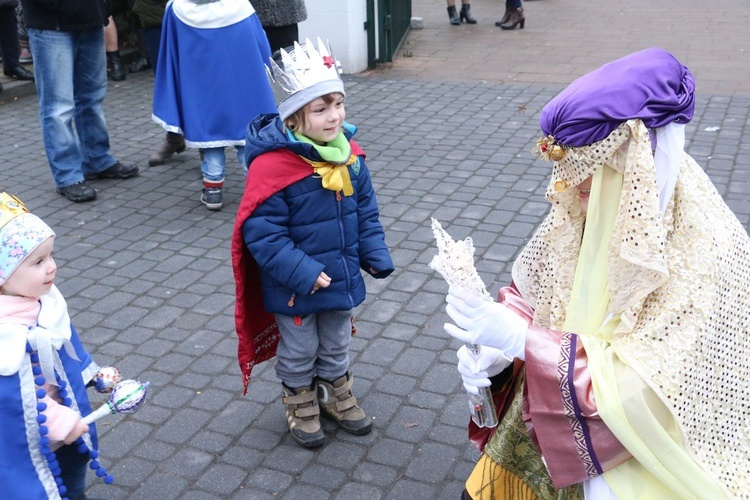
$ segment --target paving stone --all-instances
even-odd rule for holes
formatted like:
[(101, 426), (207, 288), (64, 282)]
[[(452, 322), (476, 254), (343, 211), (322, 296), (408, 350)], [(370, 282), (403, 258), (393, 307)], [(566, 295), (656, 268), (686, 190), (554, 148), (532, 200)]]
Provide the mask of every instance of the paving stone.
[(394, 486), (389, 494), (386, 498), (390, 500), (395, 500), (409, 498), (421, 499), (434, 498), (436, 497), (437, 490), (434, 486), (414, 481), (404, 479), (400, 479)]
[[(313, 490), (308, 490), (309, 487), (306, 485), (302, 487), (302, 491), (307, 491), (311, 494), (316, 491), (315, 498), (319, 498), (319, 494), (325, 496), (327, 491), (338, 489), (341, 484), (345, 482), (348, 476), (347, 472), (339, 469), (334, 466), (312, 465), (305, 470), (300, 477), (301, 481), (308, 484), (321, 486)], [(295, 493), (291, 491), (284, 496), (288, 498)]]
[(372, 486), (354, 483), (348, 483), (342, 488), (335, 497), (338, 500), (375, 500), (383, 498), (383, 494), (376, 488)]
[(459, 453), (455, 447), (442, 444), (426, 443), (417, 451), (415, 458), (410, 463), (405, 472), (405, 476), (415, 480), (437, 484), (442, 483), (448, 476), (456, 461), (460, 458)]
[(293, 482), (293, 477), (289, 475), (273, 470), (263, 468), (253, 471), (245, 481), (245, 485), (255, 487), (267, 491), (272, 492), (274, 496), (285, 490)]
[(211, 467), (203, 474), (197, 482), (198, 486), (210, 492), (222, 495), (226, 495), (236, 490), (243, 481), (247, 472), (241, 468), (226, 464), (216, 464)]

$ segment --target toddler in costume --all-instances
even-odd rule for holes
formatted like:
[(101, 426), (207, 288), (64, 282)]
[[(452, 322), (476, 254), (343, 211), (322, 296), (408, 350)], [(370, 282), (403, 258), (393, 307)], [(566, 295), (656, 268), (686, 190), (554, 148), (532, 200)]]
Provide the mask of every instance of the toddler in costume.
[(253, 365), (277, 355), (276, 374), (281, 380), (288, 425), (293, 438), (303, 447), (316, 447), (326, 442), (318, 415), (333, 419), (344, 431), (359, 435), (369, 433), (373, 424), (353, 396), (348, 351), (353, 328), (352, 309), (365, 300), (365, 285), (360, 268), (376, 278), (386, 278), (394, 269), (379, 218), (379, 212), (363, 150), (351, 139), (357, 129), (344, 121), (344, 86), (329, 48), (318, 38), (318, 49), (308, 40), (287, 50), (281, 49), (268, 71), (280, 113), (259, 115), (248, 126), (245, 154), (249, 168), (246, 187), (234, 228), (231, 252), (237, 286), (236, 325), (239, 338), (239, 357), (246, 391)]
[[(3, 446), (0, 455), (0, 495), (5, 500), (49, 499), (67, 498), (71, 500), (84, 498), (87, 460), (98, 458), (96, 426), (83, 423), (80, 416), (92, 413), (86, 388), (99, 369), (82, 345), (69, 317), (65, 300), (53, 283), (57, 268), (52, 255), (55, 233), (42, 220), (27, 211), (21, 202), (3, 192), (0, 196), (0, 442)], [(112, 483), (112, 477), (94, 461), (92, 466), (107, 483)]]
[(168, 132), (168, 139), (182, 135), (186, 146), (203, 150), (201, 168), (204, 185), (200, 201), (210, 210), (220, 210), (223, 205), (223, 188), (226, 161), (225, 148), (232, 145), (236, 150), (238, 161), (242, 164), (245, 129), (248, 121), (260, 113), (275, 112), (274, 98), (265, 76), (264, 63), (271, 55), (269, 43), (252, 5), (246, 0), (171, 0), (167, 5), (163, 20), (160, 46), (155, 78), (152, 118)]

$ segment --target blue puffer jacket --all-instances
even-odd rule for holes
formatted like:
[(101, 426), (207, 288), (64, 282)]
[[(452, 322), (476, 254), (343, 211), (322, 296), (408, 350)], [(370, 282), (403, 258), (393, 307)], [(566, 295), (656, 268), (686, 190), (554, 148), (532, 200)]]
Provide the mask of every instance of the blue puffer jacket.
[[(365, 299), (365, 286), (360, 267), (376, 278), (384, 278), (393, 272), (394, 267), (385, 239), (375, 195), (364, 157), (360, 156), (358, 162), (348, 167), (354, 191), (354, 195), (346, 196), (324, 188), (319, 177), (311, 175), (276, 193), (261, 204), (243, 224), (242, 230), (245, 243), (259, 266), (264, 306), (267, 312), (288, 315), (305, 315), (326, 310), (347, 310), (357, 306)], [(245, 160), (251, 170), (253, 160), (264, 153), (283, 148), (315, 161), (323, 160), (310, 144), (299, 142), (282, 132), (282, 122), (276, 114), (265, 114), (257, 117), (248, 127), (245, 150)], [(323, 270), (331, 279), (330, 285), (311, 294), (315, 281)], [(356, 132), (356, 128), (346, 123), (345, 134), (348, 140)], [(300, 158), (300, 168), (310, 169), (309, 165)]]

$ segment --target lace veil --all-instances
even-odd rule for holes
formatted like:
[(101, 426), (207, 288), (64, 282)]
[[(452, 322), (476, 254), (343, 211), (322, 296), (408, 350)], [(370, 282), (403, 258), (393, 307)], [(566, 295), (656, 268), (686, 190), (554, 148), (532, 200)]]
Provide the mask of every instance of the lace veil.
[(701, 168), (688, 154), (682, 154), (673, 194), (660, 205), (659, 188), (649, 134), (641, 119), (622, 123), (604, 139), (587, 146), (566, 149), (564, 157), (555, 163), (546, 195), (553, 208), (515, 262), (512, 276), (520, 292), (535, 309), (535, 325), (562, 331), (583, 233), (585, 216), (580, 207), (576, 185), (606, 164), (623, 174), (623, 186), (613, 236), (608, 246), (609, 313), (620, 316), (620, 324), (607, 340), (621, 360), (633, 368), (667, 406), (680, 427), (687, 448), (698, 463), (728, 491), (737, 496), (748, 495), (750, 480), (750, 337), (750, 238)]

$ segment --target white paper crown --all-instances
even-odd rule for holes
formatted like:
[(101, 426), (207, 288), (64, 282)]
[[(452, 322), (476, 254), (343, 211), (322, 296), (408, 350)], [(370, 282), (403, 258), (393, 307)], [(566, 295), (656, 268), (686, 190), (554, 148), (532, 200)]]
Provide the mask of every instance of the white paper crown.
[(289, 51), (283, 49), (279, 50), (281, 66), (272, 58), (266, 68), (267, 75), (273, 91), (281, 119), (284, 120), (316, 98), (334, 92), (338, 92), (345, 95), (343, 82), (340, 77), (341, 65), (339, 61), (334, 58), (329, 44), (324, 42), (318, 37), (318, 46), (317, 50), (308, 37), (303, 45), (295, 42), (293, 50)]

